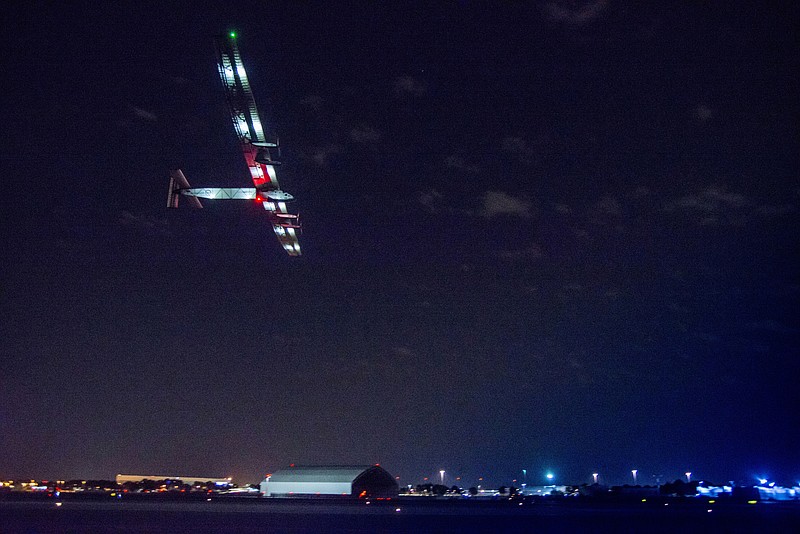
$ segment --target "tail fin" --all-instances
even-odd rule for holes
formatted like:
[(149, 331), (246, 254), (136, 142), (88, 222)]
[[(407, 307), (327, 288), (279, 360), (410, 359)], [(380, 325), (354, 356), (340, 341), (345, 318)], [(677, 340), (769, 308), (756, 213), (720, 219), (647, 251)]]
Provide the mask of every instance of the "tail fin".
[[(170, 171), (170, 180), (167, 207), (170, 208), (177, 208), (178, 206), (180, 196), (180, 190), (190, 188), (188, 181), (183, 174), (181, 170), (178, 169)], [(193, 196), (188, 196), (187, 199), (193, 207), (201, 208), (203, 207), (198, 198)]]

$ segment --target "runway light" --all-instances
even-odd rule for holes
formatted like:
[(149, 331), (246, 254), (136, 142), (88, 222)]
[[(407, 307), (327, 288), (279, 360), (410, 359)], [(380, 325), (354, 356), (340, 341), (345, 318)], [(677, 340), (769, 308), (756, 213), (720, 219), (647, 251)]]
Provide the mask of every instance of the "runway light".
[(401, 510), (401, 508), (397, 508), (396, 507), (395, 512), (398, 512), (398, 514)]
[(56, 505), (57, 507), (61, 507), (63, 503), (59, 502), (57, 502)]

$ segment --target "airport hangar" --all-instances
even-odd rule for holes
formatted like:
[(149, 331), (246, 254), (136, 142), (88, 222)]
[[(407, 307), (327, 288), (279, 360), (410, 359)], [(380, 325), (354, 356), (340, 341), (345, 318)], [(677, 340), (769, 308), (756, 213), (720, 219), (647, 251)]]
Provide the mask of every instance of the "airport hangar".
[(267, 476), (260, 484), (261, 494), (266, 497), (312, 497), (319, 496), (390, 497), (398, 495), (399, 487), (394, 477), (378, 465), (370, 466), (300, 466), (283, 469)]

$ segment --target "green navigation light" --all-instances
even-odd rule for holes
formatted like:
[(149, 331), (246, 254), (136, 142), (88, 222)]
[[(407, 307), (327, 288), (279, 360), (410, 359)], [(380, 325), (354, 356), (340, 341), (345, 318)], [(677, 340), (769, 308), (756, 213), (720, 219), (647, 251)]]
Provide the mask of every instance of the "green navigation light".
[(230, 37), (232, 38), (236, 38), (236, 32), (232, 32), (234, 31), (230, 32)]

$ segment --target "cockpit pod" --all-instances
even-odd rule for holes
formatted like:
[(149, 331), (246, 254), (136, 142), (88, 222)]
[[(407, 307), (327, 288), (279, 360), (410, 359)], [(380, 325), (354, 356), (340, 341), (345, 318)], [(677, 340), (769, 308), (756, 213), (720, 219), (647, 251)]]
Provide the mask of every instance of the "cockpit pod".
[(285, 202), (294, 200), (294, 197), (290, 194), (281, 190), (272, 190), (264, 192), (264, 196), (271, 200)]

